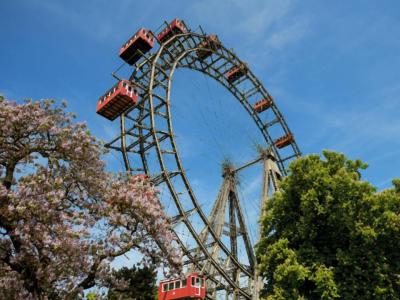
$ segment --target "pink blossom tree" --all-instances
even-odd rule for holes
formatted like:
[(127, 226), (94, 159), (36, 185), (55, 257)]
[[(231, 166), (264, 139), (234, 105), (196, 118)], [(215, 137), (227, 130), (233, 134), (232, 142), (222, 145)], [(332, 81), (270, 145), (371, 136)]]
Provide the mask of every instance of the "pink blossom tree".
[(84, 124), (73, 122), (73, 116), (65, 111), (65, 104), (57, 108), (52, 101), (28, 102), (19, 104), (0, 98), (0, 299), (77, 299), (82, 291), (110, 280), (110, 264), (114, 258), (134, 249), (144, 254), (145, 261), (169, 267), (172, 272), (178, 272), (181, 266), (180, 253), (173, 247), (174, 235), (157, 196), (157, 192), (145, 176), (113, 175), (106, 172), (101, 156), (104, 152), (99, 141), (91, 135)]

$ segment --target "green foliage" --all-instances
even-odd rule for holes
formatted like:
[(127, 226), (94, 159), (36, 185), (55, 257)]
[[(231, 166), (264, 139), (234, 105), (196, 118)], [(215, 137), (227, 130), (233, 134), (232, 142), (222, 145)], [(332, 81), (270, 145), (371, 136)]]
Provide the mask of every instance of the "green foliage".
[(100, 297), (96, 292), (91, 292), (87, 294), (86, 297), (87, 300), (96, 300), (101, 299), (101, 295)]
[(361, 180), (360, 170), (368, 167), (359, 160), (355, 161), (348, 160), (343, 154), (325, 151), (323, 160), (317, 154), (304, 157), (292, 163), (290, 167), (290, 174), (282, 182), (280, 192), (275, 194), (267, 204), (262, 219), (262, 237), (257, 247), (257, 256), (259, 263), (259, 271), (268, 283), (264, 291), (265, 299), (400, 299), (400, 180), (393, 180), (394, 189), (379, 192), (369, 183)]
[(109, 300), (151, 300), (156, 299), (157, 295), (156, 277), (156, 273), (155, 268), (150, 268), (146, 267), (139, 269), (134, 266), (131, 268), (124, 267), (118, 271), (114, 271), (114, 275), (117, 281), (125, 281), (125, 287), (117, 286), (111, 286), (109, 290), (108, 297)]

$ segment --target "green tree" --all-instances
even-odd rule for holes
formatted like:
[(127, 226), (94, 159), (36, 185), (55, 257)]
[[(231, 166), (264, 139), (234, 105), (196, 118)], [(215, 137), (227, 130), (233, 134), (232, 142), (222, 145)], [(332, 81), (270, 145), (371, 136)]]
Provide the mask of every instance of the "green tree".
[(261, 221), (262, 227), (262, 237), (257, 247), (257, 255), (260, 273), (267, 283), (263, 292), (266, 299), (400, 299), (400, 180), (393, 180), (394, 188), (378, 192), (370, 183), (361, 180), (360, 170), (368, 167), (360, 161), (349, 160), (342, 154), (326, 151), (323, 158), (317, 155), (312, 155), (298, 159), (290, 165), (290, 174), (281, 182), (281, 191), (275, 194), (267, 204)]
[(110, 286), (108, 294), (108, 300), (151, 300), (156, 299), (158, 290), (156, 284), (156, 271), (154, 267), (149, 267), (137, 268), (134, 266), (131, 268), (124, 267), (119, 270), (114, 271), (114, 277), (119, 281), (125, 282), (125, 284), (116, 286)]

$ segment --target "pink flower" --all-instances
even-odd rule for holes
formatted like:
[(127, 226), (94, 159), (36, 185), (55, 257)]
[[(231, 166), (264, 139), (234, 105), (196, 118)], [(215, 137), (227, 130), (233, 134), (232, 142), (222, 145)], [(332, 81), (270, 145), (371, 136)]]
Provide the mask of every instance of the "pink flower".
[[(99, 141), (89, 134), (85, 124), (72, 124), (71, 116), (61, 108), (55, 107), (53, 101), (27, 102), (21, 105), (0, 99), (0, 119), (4, 121), (1, 125), (0, 148), (3, 152), (0, 158), (0, 176), (2, 180), (0, 187), (0, 230), (6, 234), (0, 236), (0, 289), (15, 299), (30, 299), (32, 290), (26, 288), (34, 286), (44, 299), (48, 293), (55, 293), (62, 298), (67, 296), (76, 297), (83, 290), (103, 281), (110, 273), (109, 262), (134, 248), (149, 256), (158, 257), (159, 264), (169, 266), (174, 273), (181, 268), (181, 255), (174, 247), (174, 236), (157, 196), (157, 192), (144, 176), (116, 176), (107, 173), (101, 156), (104, 152)], [(92, 274), (96, 280), (86, 281)], [(17, 169), (22, 171), (15, 177)], [(4, 170), (12, 170), (8, 175)], [(146, 262), (150, 257), (143, 257)]]

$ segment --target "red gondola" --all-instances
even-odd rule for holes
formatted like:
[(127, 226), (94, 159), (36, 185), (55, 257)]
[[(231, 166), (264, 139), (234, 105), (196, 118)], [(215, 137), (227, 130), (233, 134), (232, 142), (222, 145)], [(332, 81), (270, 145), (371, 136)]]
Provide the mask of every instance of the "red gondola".
[(256, 112), (260, 113), (266, 110), (271, 107), (272, 103), (273, 102), (269, 99), (262, 99), (254, 104), (253, 108)]
[(99, 98), (96, 112), (106, 118), (112, 121), (120, 115), (129, 108), (133, 107), (136, 103), (138, 99), (138, 91), (129, 81), (125, 80), (121, 80), (115, 85), (106, 93), (101, 97)]
[(205, 278), (197, 273), (193, 273), (188, 275), (185, 279), (172, 279), (161, 281), (159, 286), (158, 295), (158, 300), (170, 300), (177, 299), (186, 300), (191, 299), (196, 300), (205, 299), (206, 293)]
[(136, 175), (137, 178), (141, 178), (143, 180), (149, 180), (150, 178), (147, 174), (141, 173), (137, 174)]
[(293, 136), (292, 134), (288, 134), (286, 135), (281, 137), (276, 140), (275, 140), (274, 144), (275, 142), (276, 147), (280, 149), (285, 147), (289, 145), (294, 141)]
[(125, 62), (131, 65), (135, 63), (146, 53), (154, 46), (154, 38), (146, 28), (140, 28), (137, 33), (133, 36), (121, 47), (119, 55)]
[(174, 19), (162, 32), (158, 34), (157, 39), (158, 41), (163, 42), (167, 40), (173, 36), (173, 35), (185, 33), (188, 31), (185, 25), (182, 21), (178, 19)]
[(240, 65), (232, 67), (226, 74), (226, 77), (229, 83), (232, 83), (240, 78), (246, 74), (247, 74), (248, 70), (247, 65), (243, 63), (240, 64)]
[(221, 43), (218, 38), (217, 35), (208, 35), (205, 40), (204, 40), (199, 44), (199, 48), (206, 48), (204, 49), (198, 49), (197, 51), (197, 55), (200, 60), (201, 58), (201, 60), (206, 58), (212, 54), (212, 51), (215, 51), (221, 47)]

